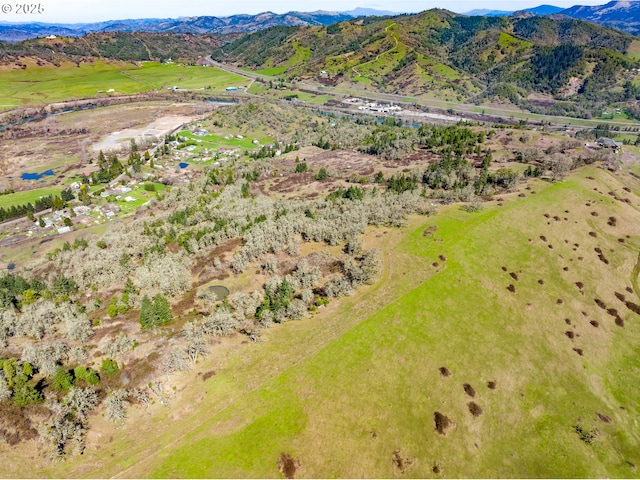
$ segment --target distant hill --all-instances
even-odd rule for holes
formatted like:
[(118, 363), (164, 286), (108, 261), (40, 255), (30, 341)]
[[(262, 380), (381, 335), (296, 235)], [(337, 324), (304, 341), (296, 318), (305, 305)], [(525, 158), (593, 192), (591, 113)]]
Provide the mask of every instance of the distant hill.
[(464, 15), (471, 16), (509, 16), (513, 11), (496, 10), (486, 9), (475, 9), (464, 13)]
[(112, 32), (182, 33), (195, 34), (220, 34), (253, 32), (275, 26), (319, 26), (330, 25), (357, 17), (394, 15), (397, 13), (366, 8), (357, 8), (347, 12), (316, 11), (312, 12), (290, 12), (283, 14), (265, 12), (255, 15), (242, 14), (225, 17), (205, 16), (187, 17), (176, 19), (137, 19), (115, 20), (93, 23), (68, 24), (24, 23), (10, 23), (0, 22), (0, 41), (14, 42), (54, 35), (64, 37), (80, 37), (89, 33)]
[(640, 1), (620, 0), (612, 1), (604, 5), (596, 6), (575, 6), (560, 12), (564, 15), (590, 21), (597, 24), (619, 29), (634, 34), (640, 33)]
[(527, 9), (524, 10), (537, 15), (550, 15), (560, 13), (563, 9), (559, 7), (551, 5), (540, 5), (540, 6)]
[[(562, 8), (550, 5), (539, 5), (541, 6), (520, 10), (522, 12), (528, 12), (537, 15), (550, 15), (559, 13), (564, 10)], [(472, 16), (508, 16), (514, 13), (514, 11), (493, 10), (485, 9), (476, 9), (465, 13), (465, 15)]]
[(395, 12), (383, 10), (378, 10), (370, 8), (365, 8), (359, 7), (352, 10), (340, 12), (341, 13), (349, 15), (353, 17), (374, 16), (391, 16), (398, 15), (400, 12)]

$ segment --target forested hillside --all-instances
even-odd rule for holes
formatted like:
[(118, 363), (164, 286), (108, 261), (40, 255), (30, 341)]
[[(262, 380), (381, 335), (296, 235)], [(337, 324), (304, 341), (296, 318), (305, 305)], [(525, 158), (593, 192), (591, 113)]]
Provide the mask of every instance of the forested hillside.
[[(637, 92), (626, 71), (637, 64), (628, 54), (635, 40), (632, 36), (580, 20), (532, 17), (528, 18), (468, 17), (441, 10), (432, 10), (413, 15), (406, 15), (379, 20), (374, 18), (340, 23), (327, 27), (280, 27), (254, 33), (222, 46), (215, 51), (214, 59), (252, 68), (283, 67), (285, 76), (304, 78), (325, 77), (325, 83), (339, 84), (345, 82), (363, 85), (386, 92), (420, 95), (435, 91), (448, 91), (461, 100), (478, 100), (496, 98), (550, 113), (566, 113), (588, 116), (607, 103), (635, 100)], [(569, 102), (541, 106), (528, 103), (526, 98), (533, 92), (548, 94)]]
[[(87, 58), (102, 58), (131, 61), (162, 60), (170, 59), (191, 61), (207, 55), (215, 48), (220, 46), (222, 42), (228, 41), (224, 35), (159, 34), (145, 33), (126, 33), (100, 33), (90, 34), (80, 38), (65, 38), (30, 40), (18, 43), (0, 43), (0, 63), (8, 63), (19, 62), (22, 57), (32, 57), (47, 62), (56, 63), (65, 60), (80, 61)], [(230, 40), (238, 37), (231, 35)]]

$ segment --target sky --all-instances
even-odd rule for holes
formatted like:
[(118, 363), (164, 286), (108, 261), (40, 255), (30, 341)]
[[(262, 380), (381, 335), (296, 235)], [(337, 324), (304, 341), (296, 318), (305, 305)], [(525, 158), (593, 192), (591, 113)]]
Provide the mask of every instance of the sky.
[(278, 0), (236, 0), (229, 2), (206, 0), (29, 0), (29, 5), (41, 6), (41, 13), (37, 12), (26, 14), (17, 12), (23, 1), (0, 0), (0, 22), (43, 22), (70, 23), (103, 21), (114, 19), (157, 18), (175, 18), (189, 16), (226, 16), (243, 13), (254, 14), (266, 11), (281, 13), (294, 10), (306, 12), (320, 10), (343, 11), (363, 7), (410, 13), (435, 8), (444, 8), (457, 12), (465, 12), (479, 8), (511, 11), (546, 4), (567, 8), (574, 5), (604, 5), (608, 0), (517, 0), (347, 0), (298, 0), (294, 2)]

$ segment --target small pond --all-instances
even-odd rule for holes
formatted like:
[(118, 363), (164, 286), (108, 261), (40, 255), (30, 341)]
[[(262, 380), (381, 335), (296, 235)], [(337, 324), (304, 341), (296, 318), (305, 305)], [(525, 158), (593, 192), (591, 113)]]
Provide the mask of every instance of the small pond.
[(215, 294), (218, 301), (222, 301), (227, 298), (227, 297), (230, 293), (230, 290), (226, 287), (218, 285), (214, 285), (216, 286), (211, 286), (207, 287), (207, 290)]
[(53, 176), (54, 174), (53, 170), (48, 170), (42, 173), (24, 173), (21, 175), (21, 179), (24, 180), (39, 180), (45, 176)]

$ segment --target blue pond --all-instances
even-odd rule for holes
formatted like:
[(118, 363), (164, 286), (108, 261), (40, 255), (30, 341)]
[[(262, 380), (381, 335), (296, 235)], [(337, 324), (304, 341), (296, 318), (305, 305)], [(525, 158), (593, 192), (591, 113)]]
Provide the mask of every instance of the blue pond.
[(186, 163), (183, 162), (178, 164), (179, 168), (183, 169), (188, 167), (189, 165), (190, 164)]
[(40, 174), (38, 173), (24, 173), (21, 175), (21, 179), (24, 180), (40, 180), (42, 177), (47, 176), (53, 176), (54, 174), (53, 170), (48, 170)]

